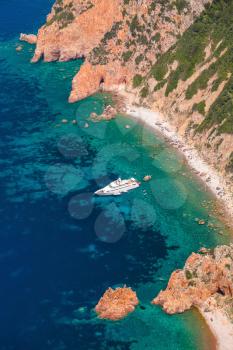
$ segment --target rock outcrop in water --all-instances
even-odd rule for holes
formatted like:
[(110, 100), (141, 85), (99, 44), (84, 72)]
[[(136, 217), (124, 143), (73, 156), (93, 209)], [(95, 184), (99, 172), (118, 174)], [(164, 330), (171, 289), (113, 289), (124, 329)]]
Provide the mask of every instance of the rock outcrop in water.
[(233, 245), (228, 246), (220, 246), (216, 248), (212, 252), (210, 251), (197, 254), (193, 253), (187, 260), (183, 269), (184, 270), (177, 270), (172, 274), (167, 287), (165, 291), (161, 291), (157, 297), (151, 303), (161, 305), (167, 314), (181, 313), (189, 309), (193, 306), (200, 307), (211, 297), (218, 298), (218, 304), (220, 304), (219, 298), (222, 299), (221, 305), (225, 303), (232, 307), (233, 287)]
[(134, 311), (139, 302), (136, 293), (130, 288), (125, 287), (119, 288), (114, 289), (110, 288), (105, 292), (103, 296), (98, 303), (95, 308), (95, 310), (100, 318), (107, 319), (115, 321), (123, 318), (130, 313)]
[(115, 119), (117, 112), (115, 108), (110, 105), (108, 105), (104, 110), (102, 114), (100, 115), (95, 114), (97, 113), (91, 113), (90, 118), (94, 121), (103, 121), (101, 120), (109, 121), (113, 119)]
[(36, 44), (37, 42), (37, 36), (33, 34), (27, 34), (21, 33), (20, 36), (20, 41), (24, 41), (29, 43), (30, 44)]

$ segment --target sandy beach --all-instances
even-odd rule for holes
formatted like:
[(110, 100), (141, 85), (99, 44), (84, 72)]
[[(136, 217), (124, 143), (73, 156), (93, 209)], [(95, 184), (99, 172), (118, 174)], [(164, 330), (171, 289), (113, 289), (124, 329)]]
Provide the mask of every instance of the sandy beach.
[(202, 306), (204, 307), (198, 309), (201, 314), (204, 318), (208, 325), (211, 331), (215, 337), (217, 342), (217, 349), (220, 350), (232, 350), (233, 348), (233, 325), (229, 320), (223, 309), (215, 308), (214, 309), (210, 311), (206, 311), (205, 306)]
[(225, 180), (218, 174), (216, 170), (209, 166), (199, 155), (197, 150), (193, 147), (188, 146), (175, 131), (173, 126), (166, 121), (164, 116), (160, 113), (147, 109), (143, 107), (138, 107), (127, 103), (125, 107), (125, 113), (130, 116), (136, 119), (158, 132), (162, 134), (169, 142), (172, 146), (181, 152), (185, 157), (189, 166), (191, 167), (195, 174), (199, 176), (209, 189), (213, 192), (217, 199), (219, 199), (224, 206), (232, 222), (233, 218), (233, 195), (230, 190)]

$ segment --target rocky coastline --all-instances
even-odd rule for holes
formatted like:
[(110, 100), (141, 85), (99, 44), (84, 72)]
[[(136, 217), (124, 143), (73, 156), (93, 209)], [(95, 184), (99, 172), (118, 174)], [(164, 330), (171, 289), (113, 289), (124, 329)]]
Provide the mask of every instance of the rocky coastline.
[[(20, 40), (37, 45), (31, 62), (36, 62), (42, 59), (47, 62), (58, 61), (66, 61), (83, 57), (84, 63), (72, 82), (72, 90), (69, 97), (69, 102), (73, 103), (99, 91), (110, 91), (126, 98), (125, 113), (163, 134), (173, 146), (183, 153), (194, 171), (224, 204), (228, 214), (233, 218), (233, 185), (232, 180), (233, 148), (233, 136), (228, 130), (220, 133), (217, 124), (199, 133), (195, 131), (204, 123), (204, 115), (209, 113), (231, 79), (231, 73), (224, 74), (224, 79), (219, 81), (217, 72), (208, 78), (205, 85), (200, 78), (203, 73), (209, 73), (209, 68), (215, 67), (217, 59), (214, 51), (218, 51), (218, 58), (224, 57), (227, 52), (225, 47), (221, 48), (221, 42), (204, 41), (199, 64), (191, 67), (187, 77), (177, 78), (183, 72), (180, 63), (174, 57), (174, 45), (213, 0), (189, 0), (182, 8), (165, 6), (159, 2), (155, 7), (152, 1), (137, 1), (125, 2), (121, 0), (114, 1), (94, 0), (90, 4), (89, 0), (58, 0), (54, 5), (44, 24), (36, 35), (21, 34)], [(180, 313), (195, 306), (202, 313), (217, 339), (219, 350), (232, 350), (233, 336), (232, 315), (229, 314), (233, 304), (233, 245), (218, 247), (213, 252), (203, 250), (189, 257), (184, 268), (173, 273), (166, 289), (153, 300), (153, 304), (161, 305), (168, 314)], [(135, 293), (129, 288), (118, 289), (114, 290), (110, 289), (104, 294), (95, 309), (100, 318), (118, 320), (134, 310), (139, 301)], [(115, 111), (108, 109), (102, 116), (92, 115), (92, 121), (109, 120), (115, 117)], [(170, 50), (171, 61), (165, 56), (165, 66), (155, 66), (160, 58)], [(201, 85), (199, 90), (195, 91), (197, 82)], [(190, 85), (195, 92), (190, 93)]]
[(229, 246), (217, 246), (213, 251), (202, 248), (197, 254), (193, 253), (187, 260), (183, 269), (173, 272), (168, 283), (166, 290), (160, 292), (158, 296), (152, 300), (152, 304), (161, 305), (166, 313), (170, 314), (181, 313), (195, 306), (204, 317), (217, 339), (218, 349), (225, 350), (231, 350), (233, 342), (233, 250), (233, 244)]
[[(192, 73), (189, 78), (176, 81), (175, 77), (179, 72), (179, 62), (175, 58), (168, 65), (166, 55), (173, 57), (173, 51), (177, 42), (180, 48), (179, 38), (186, 34), (188, 30), (207, 8), (211, 8), (212, 0), (185, 1), (182, 7), (175, 5), (171, 7), (166, 2), (141, 1), (131, 0), (127, 2), (120, 0), (106, 2), (102, 0), (93, 0), (91, 6), (89, 0), (56, 0), (44, 24), (39, 30), (37, 35), (31, 35), (21, 34), (20, 39), (33, 43), (37, 43), (32, 62), (42, 59), (46, 62), (57, 61), (67, 61), (83, 57), (84, 62), (79, 71), (73, 79), (69, 102), (75, 102), (99, 91), (120, 90), (131, 93), (134, 97), (134, 104), (144, 106), (164, 116), (162, 123), (172, 125), (172, 130), (177, 133), (184, 143), (183, 148), (177, 140), (172, 141), (174, 146), (184, 151), (187, 146), (195, 151), (211, 168), (216, 170), (222, 179), (221, 186), (221, 190), (217, 191), (218, 199), (227, 192), (233, 202), (232, 164), (233, 160), (233, 136), (231, 132), (220, 133), (218, 124), (204, 130), (200, 133), (195, 131), (205, 122), (204, 114), (210, 111), (220, 97), (229, 81), (231, 74), (227, 72), (225, 79), (219, 83), (216, 89), (213, 82), (217, 82), (217, 73), (208, 81), (196, 92), (192, 98), (187, 97), (190, 87), (200, 80), (202, 75), (217, 65), (215, 52), (219, 47), (219, 60), (227, 53), (227, 49), (222, 49), (220, 44), (214, 46), (208, 41), (203, 42), (200, 54), (203, 58), (200, 64), (190, 68)], [(173, 90), (168, 94), (170, 76), (175, 79), (172, 85)], [(165, 56), (163, 66), (158, 60)], [(212, 180), (207, 176), (203, 181), (208, 182)], [(189, 163), (194, 164), (188, 153)], [(230, 125), (230, 121), (222, 120)], [(200, 174), (207, 172), (201, 170)]]
[(218, 205), (219, 209), (217, 214), (226, 224), (229, 228), (233, 228), (233, 184), (229, 176), (224, 174), (206, 159), (203, 155), (196, 147), (192, 140), (188, 140), (185, 136), (178, 131), (176, 125), (172, 124), (168, 117), (158, 110), (154, 110), (147, 107), (143, 107), (139, 105), (136, 95), (130, 91), (126, 91), (124, 87), (120, 88), (115, 88), (111, 91), (117, 94), (122, 100), (119, 106), (121, 112), (133, 118), (142, 124), (161, 134), (172, 147), (183, 154), (189, 166), (196, 175), (214, 195), (218, 201)]
[[(220, 350), (232, 350), (233, 338), (233, 243), (229, 246), (218, 246), (213, 250), (201, 248), (198, 253), (192, 253), (186, 262), (184, 268), (173, 272), (168, 283), (166, 290), (160, 292), (151, 302), (154, 305), (161, 305), (164, 311), (170, 315), (178, 313), (182, 313), (194, 307), (201, 313), (216, 338), (217, 348)], [(139, 302), (136, 293), (125, 286), (123, 288), (109, 289), (105, 292), (96, 306), (95, 310), (99, 318), (113, 321), (117, 321), (122, 319), (134, 311)]]

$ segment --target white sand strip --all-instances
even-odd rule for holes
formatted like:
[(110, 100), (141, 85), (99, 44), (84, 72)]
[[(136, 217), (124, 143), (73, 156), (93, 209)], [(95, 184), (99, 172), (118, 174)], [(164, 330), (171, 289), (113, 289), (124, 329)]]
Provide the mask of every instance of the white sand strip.
[(233, 325), (222, 309), (215, 309), (211, 311), (205, 312), (203, 306), (203, 308), (199, 308), (199, 310), (202, 315), (205, 319), (211, 331), (214, 335), (216, 339), (217, 343), (217, 349), (220, 350), (232, 350), (233, 348)]
[[(219, 199), (222, 201), (229, 215), (233, 218), (233, 195), (230, 190), (223, 178), (218, 174), (216, 170), (211, 167), (199, 156), (198, 152), (195, 148), (187, 146), (180, 136), (178, 136), (173, 127), (167, 122), (162, 114), (150, 110), (142, 107), (138, 107), (128, 104), (126, 106), (126, 113), (130, 116), (134, 117), (165, 136), (166, 138), (170, 140), (171, 145), (176, 148), (183, 153), (189, 165), (201, 178), (208, 187), (215, 195)], [(231, 349), (233, 350), (233, 344)]]

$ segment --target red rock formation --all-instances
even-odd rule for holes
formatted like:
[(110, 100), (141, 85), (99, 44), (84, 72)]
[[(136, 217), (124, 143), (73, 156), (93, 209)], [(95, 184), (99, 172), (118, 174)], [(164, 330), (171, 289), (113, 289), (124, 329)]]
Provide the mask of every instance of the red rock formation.
[(233, 245), (229, 246), (221, 246), (216, 248), (213, 253), (199, 254), (193, 253), (187, 260), (183, 270), (177, 270), (172, 274), (167, 287), (165, 291), (161, 291), (157, 297), (151, 303), (162, 305), (163, 308), (168, 314), (181, 313), (189, 309), (193, 306), (200, 306), (211, 296), (217, 293), (226, 296), (233, 297)]
[(81, 68), (78, 74), (74, 78), (72, 84), (72, 90), (69, 98), (69, 102), (75, 102), (79, 100), (83, 99), (99, 91), (101, 84), (105, 90), (112, 90), (115, 86), (119, 87), (119, 85), (124, 84), (129, 80), (131, 75), (129, 70), (127, 67), (123, 67), (118, 63), (111, 67), (103, 65), (93, 65), (89, 62), (86, 62)]
[(136, 293), (130, 288), (124, 287), (122, 288), (118, 288), (114, 289), (110, 288), (106, 291), (96, 306), (95, 310), (101, 319), (107, 319), (115, 321), (123, 318), (130, 313), (134, 311), (135, 307), (139, 302)]
[(30, 44), (36, 44), (37, 42), (37, 36), (33, 34), (25, 34), (21, 33), (20, 36), (20, 41), (24, 41), (29, 43)]
[(175, 3), (171, 6), (163, 2), (156, 3), (152, 0), (131, 0), (127, 3), (123, 0), (57, 0), (54, 5), (45, 25), (39, 30), (36, 50), (32, 62), (37, 62), (41, 57), (46, 61), (66, 61), (72, 59), (85, 58), (85, 63), (73, 81), (72, 90), (69, 101), (74, 102), (90, 95), (99, 90), (100, 82), (104, 81), (105, 90), (116, 88), (123, 83), (130, 87), (132, 83), (132, 77), (137, 73), (146, 74), (151, 66), (152, 62), (156, 62), (157, 55), (166, 51), (176, 42), (178, 36), (185, 31), (204, 8), (204, 4), (213, 0), (189, 0), (182, 12), (176, 7)]
[(104, 110), (102, 114), (100, 115), (95, 114), (97, 113), (91, 113), (90, 118), (94, 121), (103, 121), (101, 120), (109, 121), (113, 119), (115, 119), (117, 112), (115, 108), (114, 108), (110, 105), (108, 105)]
[[(90, 6), (90, 1), (76, 0), (64, 0), (58, 5), (56, 1), (51, 13), (47, 18), (47, 23), (38, 31), (38, 43), (32, 62), (37, 62), (42, 56), (45, 61), (66, 61), (82, 57), (86, 57), (89, 52), (97, 45), (105, 33), (111, 29), (113, 22), (121, 19), (121, 14), (119, 5), (119, 1), (92, 0), (91, 2), (93, 6)], [(62, 20), (61, 14), (65, 14), (69, 14), (71, 20)], [(72, 7), (68, 8), (71, 3)]]

